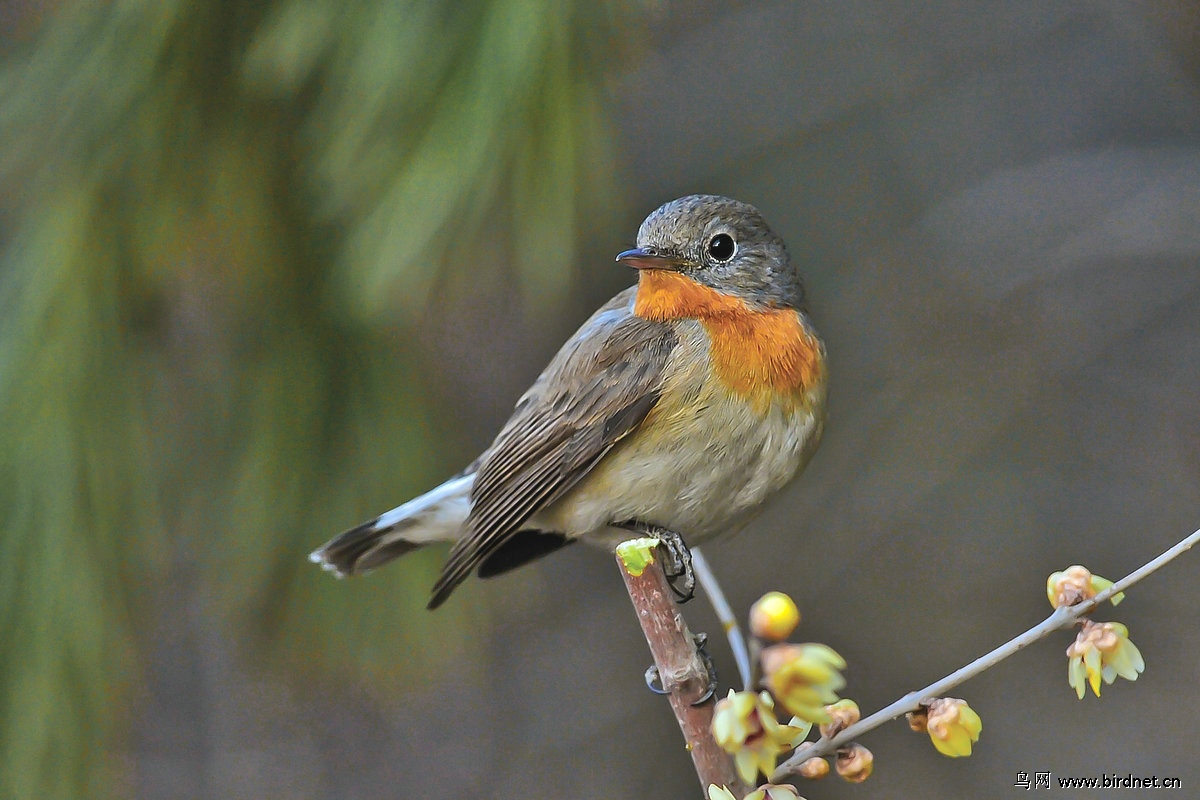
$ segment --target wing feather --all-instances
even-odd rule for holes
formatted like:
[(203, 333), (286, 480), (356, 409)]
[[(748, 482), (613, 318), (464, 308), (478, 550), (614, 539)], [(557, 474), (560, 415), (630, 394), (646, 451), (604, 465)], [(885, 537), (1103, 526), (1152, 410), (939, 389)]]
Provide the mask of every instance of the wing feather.
[(464, 536), (455, 546), (433, 590), (430, 608), (437, 607), (489, 555), (514, 536), (534, 513), (556, 501), (580, 480), (623, 438), (633, 432), (651, 411), (660, 396), (664, 368), (678, 339), (670, 325), (637, 318), (630, 312), (634, 289), (629, 289), (605, 305), (568, 341), (517, 405), (514, 414), (479, 461), (471, 495), (472, 506)]

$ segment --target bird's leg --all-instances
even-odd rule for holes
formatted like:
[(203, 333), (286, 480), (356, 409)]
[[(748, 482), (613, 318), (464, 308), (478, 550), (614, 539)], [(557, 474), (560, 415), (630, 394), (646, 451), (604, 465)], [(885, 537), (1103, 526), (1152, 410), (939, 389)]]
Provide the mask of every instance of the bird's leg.
[(696, 580), (692, 565), (692, 557), (689, 549), (680, 534), (662, 527), (645, 523), (635, 520), (625, 521), (614, 526), (642, 535), (658, 539), (665, 555), (663, 569), (678, 603), (685, 603), (694, 597)]

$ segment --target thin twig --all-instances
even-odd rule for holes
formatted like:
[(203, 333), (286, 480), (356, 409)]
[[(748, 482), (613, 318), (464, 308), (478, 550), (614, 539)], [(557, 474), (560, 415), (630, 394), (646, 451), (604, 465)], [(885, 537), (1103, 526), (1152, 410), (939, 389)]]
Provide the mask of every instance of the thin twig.
[(772, 781), (780, 781), (797, 774), (801, 764), (809, 758), (828, 755), (871, 730), (908, 712), (916, 710), (924, 699), (942, 696), (949, 690), (965, 682), (1026, 647), (1058, 630), (1071, 626), (1080, 618), (1117, 593), (1135, 584), (1168, 563), (1200, 542), (1200, 529), (1092, 598), (1074, 605), (1058, 608), (1042, 622), (969, 664), (924, 688), (907, 694), (891, 704), (848, 727), (832, 738), (824, 738), (800, 746), (787, 761), (779, 765), (772, 777)]
[(691, 548), (693, 568), (698, 581), (706, 594), (728, 639), (734, 659), (740, 675), (743, 688), (750, 690), (752, 677), (750, 658), (746, 643), (731, 607), (721, 589), (714, 572), (701, 552), (699, 548)]
[[(719, 747), (712, 735), (713, 699), (693, 705), (709, 688), (708, 670), (697, 649), (696, 643), (674, 601), (659, 558), (653, 558), (649, 563), (633, 565), (622, 556), (622, 545), (617, 554), (618, 564), (656, 665), (662, 687), (669, 692), (669, 700), (692, 758), (703, 792), (712, 784), (728, 787), (739, 798), (749, 792), (736, 775), (732, 758)], [(649, 547), (654, 547), (658, 540), (648, 539)]]

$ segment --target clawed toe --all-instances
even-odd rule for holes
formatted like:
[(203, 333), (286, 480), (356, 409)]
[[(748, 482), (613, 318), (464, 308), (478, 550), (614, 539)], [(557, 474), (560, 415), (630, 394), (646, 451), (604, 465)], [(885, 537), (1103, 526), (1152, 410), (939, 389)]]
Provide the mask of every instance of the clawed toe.
[[(693, 706), (700, 706), (712, 699), (716, 695), (717, 685), (717, 673), (715, 665), (707, 649), (707, 634), (700, 633), (693, 636), (697, 651), (705, 670), (705, 681), (704, 688), (699, 697), (690, 704)], [(647, 687), (653, 692), (660, 695), (668, 695), (672, 691), (663, 685), (660, 671), (656, 665), (651, 665), (645, 670), (644, 677)]]

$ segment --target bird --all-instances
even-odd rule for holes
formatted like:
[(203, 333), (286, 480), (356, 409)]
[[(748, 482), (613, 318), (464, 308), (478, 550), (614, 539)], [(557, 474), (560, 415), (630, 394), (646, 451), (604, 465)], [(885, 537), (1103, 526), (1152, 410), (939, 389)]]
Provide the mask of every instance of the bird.
[(524, 394), (490, 446), (462, 472), (424, 494), (339, 535), (311, 553), (309, 559), (342, 578), (363, 573), (434, 541), (453, 543), (427, 606), (437, 609), (473, 572), (484, 578), (503, 573), (578, 540), (613, 548), (636, 532), (664, 532), (693, 546), (742, 528), (807, 465), (819, 443), (826, 419), (827, 379), (826, 349), (808, 314), (804, 287), (785, 245), (754, 206), (723, 196), (696, 194), (669, 201), (650, 213), (637, 231), (636, 246), (618, 254), (615, 261), (637, 270), (637, 282), (605, 303), (571, 336)]

